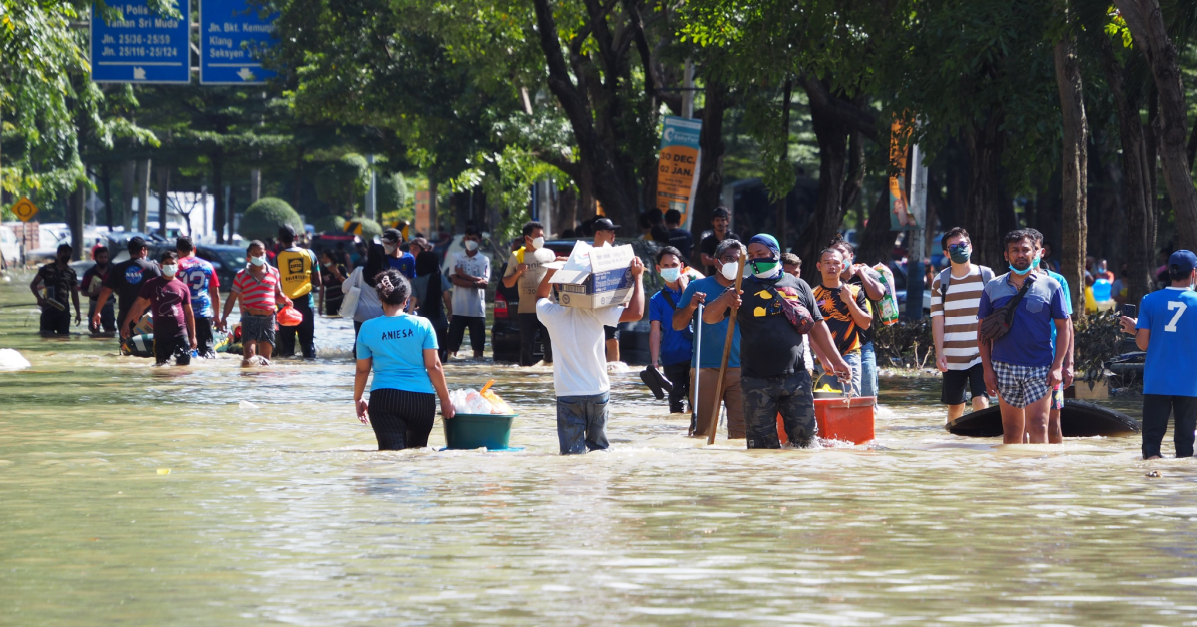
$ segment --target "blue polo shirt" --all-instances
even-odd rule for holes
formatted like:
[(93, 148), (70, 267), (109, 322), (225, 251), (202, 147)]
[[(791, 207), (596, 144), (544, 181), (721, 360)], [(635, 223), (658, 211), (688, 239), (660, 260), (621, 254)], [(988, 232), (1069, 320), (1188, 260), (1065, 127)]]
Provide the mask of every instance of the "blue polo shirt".
[(1197, 316), (1197, 292), (1184, 288), (1168, 287), (1147, 295), (1142, 299), (1136, 329), (1150, 329), (1150, 336), (1146, 359), (1144, 377), (1144, 394), (1167, 395), (1197, 397)]
[[(1047, 275), (1059, 282), (1063, 291), (1065, 310), (1070, 316), (1073, 314), (1070, 287), (1066, 279), (1061, 275), (1051, 270), (1046, 270)], [(1054, 351), (1055, 342), (1057, 335), (1057, 330), (1054, 324), (1051, 327), (1051, 339)]]
[(675, 309), (665, 297), (667, 293), (677, 307), (682, 306), (682, 290), (673, 290), (666, 285), (662, 290), (651, 297), (649, 304), (650, 321), (658, 321), (661, 325), (662, 333), (659, 356), (659, 363), (665, 366), (691, 361), (693, 348), (692, 334), (689, 328), (679, 331), (673, 330), (672, 319)]
[[(720, 368), (721, 364), (729, 317), (725, 316), (718, 324), (701, 323), (701, 344), (691, 365), (702, 368)], [(716, 277), (708, 277), (690, 282), (682, 296), (679, 307), (689, 302), (695, 292), (700, 291), (706, 294), (706, 302), (709, 303), (732, 287), (724, 287), (718, 283)], [(733, 344), (729, 353), (728, 368), (740, 368), (740, 329), (738, 324), (733, 332)]]
[[(1069, 318), (1062, 286), (1052, 277), (1031, 273), (1026, 280), (1032, 282), (1026, 294), (1015, 310), (1008, 333), (993, 343), (990, 359), (1010, 364), (1031, 367), (1049, 367), (1053, 363), (1055, 354), (1051, 330), (1055, 321)], [(1008, 302), (1018, 291), (1009, 280), (1010, 272), (995, 278), (988, 283), (982, 293), (978, 309), (978, 320), (983, 319)]]
[(410, 280), (416, 279), (415, 270), (415, 257), (408, 252), (404, 252), (400, 257), (387, 257), (387, 261), (390, 268), (397, 270)]

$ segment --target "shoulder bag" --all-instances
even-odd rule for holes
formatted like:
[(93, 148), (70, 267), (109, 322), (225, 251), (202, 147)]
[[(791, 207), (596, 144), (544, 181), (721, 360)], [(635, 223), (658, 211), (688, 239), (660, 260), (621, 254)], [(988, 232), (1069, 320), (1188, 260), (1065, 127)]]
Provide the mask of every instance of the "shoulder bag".
[[(361, 292), (361, 286), (363, 274), (363, 268), (357, 266), (342, 285), (343, 300), (339, 312), (339, 316), (352, 318), (356, 312), (357, 307)], [(344, 289), (347, 284), (349, 289)]]
[(1006, 303), (981, 320), (979, 327), (980, 335), (983, 340), (991, 342), (1004, 336), (1009, 332), (1014, 312), (1034, 281), (1032, 274), (1028, 276), (1019, 292)]
[(799, 333), (804, 335), (809, 333), (815, 325), (813, 317), (807, 308), (800, 302), (790, 300), (779, 293), (775, 286), (767, 284), (767, 288), (774, 298), (778, 300), (785, 316), (790, 323)]

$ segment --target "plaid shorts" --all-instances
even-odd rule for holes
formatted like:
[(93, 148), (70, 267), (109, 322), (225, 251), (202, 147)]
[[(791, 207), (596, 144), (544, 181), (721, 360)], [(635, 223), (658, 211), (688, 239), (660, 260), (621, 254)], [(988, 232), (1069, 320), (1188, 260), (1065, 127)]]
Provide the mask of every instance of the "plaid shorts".
[(995, 360), (993, 364), (994, 371), (998, 381), (998, 389), (1001, 400), (1012, 406), (1022, 408), (1040, 399), (1050, 391), (1047, 382), (1049, 367), (1033, 367), (1010, 364)]

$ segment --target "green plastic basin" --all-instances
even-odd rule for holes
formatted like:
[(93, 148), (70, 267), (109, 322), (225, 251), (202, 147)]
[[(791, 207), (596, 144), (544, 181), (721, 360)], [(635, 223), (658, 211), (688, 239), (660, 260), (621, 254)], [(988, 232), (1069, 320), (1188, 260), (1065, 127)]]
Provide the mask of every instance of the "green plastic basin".
[(490, 450), (505, 449), (509, 447), (511, 427), (513, 420), (517, 415), (465, 414), (456, 414), (453, 419), (442, 420), (447, 449), (469, 449), (486, 448)]

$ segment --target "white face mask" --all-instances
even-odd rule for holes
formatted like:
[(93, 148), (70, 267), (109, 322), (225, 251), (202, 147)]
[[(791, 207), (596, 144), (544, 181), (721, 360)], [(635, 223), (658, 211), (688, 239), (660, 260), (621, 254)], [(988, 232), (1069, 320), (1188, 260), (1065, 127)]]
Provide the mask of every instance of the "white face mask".
[(260, 266), (264, 265), (266, 261), (264, 256), (250, 256), (248, 259), (249, 262), (255, 266)]
[(477, 250), (479, 246), (479, 242), (472, 240), (466, 240), (464, 244), (465, 249), (472, 252)]
[(721, 275), (726, 279), (733, 282), (736, 278), (738, 270), (738, 264), (728, 262), (724, 264), (720, 270)]
[(383, 243), (383, 247), (386, 254), (389, 255), (393, 253), (396, 250), (397, 246)]
[(545, 241), (545, 237), (537, 237), (532, 240), (532, 246), (534, 250), (540, 250), (544, 245)]
[(168, 265), (162, 265), (161, 269), (164, 275), (169, 278), (173, 278), (176, 274), (178, 269), (178, 265), (174, 264)]

